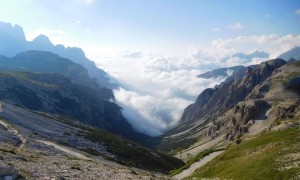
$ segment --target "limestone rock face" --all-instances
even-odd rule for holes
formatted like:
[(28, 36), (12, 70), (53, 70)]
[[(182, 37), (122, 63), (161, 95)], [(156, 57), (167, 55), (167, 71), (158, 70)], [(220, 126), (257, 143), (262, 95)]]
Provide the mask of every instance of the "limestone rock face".
[(195, 103), (187, 107), (184, 111), (181, 121), (182, 123), (187, 122), (203, 121), (207, 119), (211, 120), (223, 114), (228, 108), (232, 107), (239, 102), (245, 100), (248, 94), (253, 90), (255, 86), (264, 81), (269, 77), (270, 77), (274, 70), (287, 63), (283, 60), (279, 59), (275, 59), (265, 62), (264, 62), (257, 66), (252, 66), (245, 69), (245, 73), (243, 77), (226, 82), (219, 86), (213, 89), (209, 89), (205, 90), (200, 94)]

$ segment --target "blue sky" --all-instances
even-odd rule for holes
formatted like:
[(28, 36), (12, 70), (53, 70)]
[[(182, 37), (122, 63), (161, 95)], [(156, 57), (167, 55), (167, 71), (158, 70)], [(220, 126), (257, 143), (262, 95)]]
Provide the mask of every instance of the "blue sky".
[(185, 46), (191, 44), (200, 43), (204, 44), (216, 39), (223, 38), (231, 38), (242, 35), (276, 34), (280, 35), (300, 33), (300, 14), (295, 13), (300, 7), (300, 2), (297, 0), (251, 0), (247, 1), (233, 0), (213, 0), (209, 1), (205, 0), (8, 0), (0, 0), (0, 20), (22, 25), (26, 33), (32, 36), (38, 31), (52, 32), (53, 36), (58, 36), (56, 41), (70, 45), (74, 44), (78, 46), (96, 45), (100, 47), (111, 49), (115, 48), (122, 49), (139, 49), (161, 52), (175, 52)]

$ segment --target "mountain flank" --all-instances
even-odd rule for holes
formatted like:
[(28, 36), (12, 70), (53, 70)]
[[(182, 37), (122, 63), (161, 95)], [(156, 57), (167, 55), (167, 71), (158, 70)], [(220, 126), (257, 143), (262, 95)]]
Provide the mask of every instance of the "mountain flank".
[(17, 173), (25, 179), (41, 179), (48, 178), (83, 179), (96, 177), (105, 179), (114, 178), (129, 179), (127, 178), (140, 179), (149, 179), (149, 177), (164, 177), (163, 173), (167, 173), (171, 170), (179, 167), (185, 163), (175, 158), (147, 148), (128, 140), (92, 126), (88, 126), (70, 117), (51, 113), (47, 113), (25, 109), (7, 103), (1, 102), (0, 121), (0, 148), (1, 156), (0, 167), (14, 167)]

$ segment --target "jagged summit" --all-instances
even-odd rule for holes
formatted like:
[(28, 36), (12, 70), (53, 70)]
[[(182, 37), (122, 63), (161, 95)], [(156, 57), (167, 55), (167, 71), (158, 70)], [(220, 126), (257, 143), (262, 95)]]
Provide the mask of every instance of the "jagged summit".
[(36, 37), (36, 38), (32, 40), (32, 44), (33, 43), (41, 45), (49, 46), (53, 46), (53, 45), (49, 38), (45, 35), (42, 34)]
[(22, 27), (18, 25), (15, 25), (13, 26), (9, 23), (0, 22), (0, 54), (3, 55), (10, 57), (11, 57), (20, 52), (24, 51), (27, 47), (27, 42)]
[(5, 37), (9, 38), (15, 37), (16, 40), (22, 41), (26, 41), (25, 35), (23, 29), (20, 25), (14, 24), (16, 25), (9, 24), (11, 23), (0, 22), (0, 37), (4, 38), (2, 37), (7, 36)]

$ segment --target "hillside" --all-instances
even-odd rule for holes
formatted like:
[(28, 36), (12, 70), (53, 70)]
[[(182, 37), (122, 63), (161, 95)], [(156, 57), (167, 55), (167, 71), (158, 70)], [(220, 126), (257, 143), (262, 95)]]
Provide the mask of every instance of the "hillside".
[(233, 144), (222, 154), (198, 170), (191, 176), (186, 179), (203, 178), (235, 179), (300, 179), (300, 135), (299, 137), (300, 130), (298, 126), (294, 128), (291, 128), (281, 131), (272, 132), (259, 135), (249, 138), (249, 140), (244, 140), (239, 144)]
[(103, 98), (103, 94), (99, 91), (88, 87), (75, 84), (69, 79), (59, 74), (38, 73), (20, 72), (0, 72), (0, 99), (5, 102), (29, 109), (45, 112), (71, 116), (86, 124), (101, 128), (122, 136), (150, 146), (152, 138), (135, 131), (123, 116), (121, 112), (121, 108), (113, 102), (108, 101)]
[(261, 63), (259, 66), (250, 67), (243, 78), (233, 79), (225, 82), (213, 89), (208, 89), (203, 91), (195, 103), (187, 107), (182, 118), (181, 125), (165, 136), (162, 141), (157, 147), (162, 151), (168, 152), (185, 161), (187, 161), (203, 151), (210, 149), (223, 149), (233, 142), (239, 142), (245, 134), (254, 135), (267, 131), (285, 128), (287, 126), (281, 123), (284, 119), (296, 117), (296, 113), (300, 111), (300, 94), (299, 89), (300, 68), (299, 61), (286, 64), (284, 60), (277, 59)]
[[(236, 79), (230, 82), (227, 80), (214, 89), (207, 89), (199, 96), (195, 104), (190, 106), (197, 106), (202, 113), (208, 113), (203, 122), (200, 114), (191, 117), (196, 117), (199, 119), (189, 119), (163, 139), (163, 141), (157, 148), (168, 151), (177, 157), (187, 162), (186, 165), (172, 172), (175, 178), (180, 177), (185, 177), (191, 174), (198, 164), (200, 168), (190, 178), (206, 178), (239, 179), (243, 176), (243, 179), (260, 179), (260, 177), (267, 177), (267, 179), (287, 179), (299, 177), (299, 149), (300, 93), (300, 61), (286, 63), (281, 59), (276, 59), (262, 63), (250, 70), (240, 79)], [(209, 163), (205, 156), (213, 155), (215, 151), (225, 150), (226, 151)], [(226, 101), (230, 100), (228, 96), (231, 98), (236, 97), (242, 97), (243, 100), (237, 101), (231, 106), (226, 107)], [(211, 102), (211, 98), (216, 98), (214, 92), (224, 88), (228, 93), (218, 94), (220, 99)], [(208, 102), (212, 103), (216, 102), (215, 106), (220, 108), (207, 111), (201, 110), (206, 106), (214, 104), (205, 104)], [(203, 167), (200, 166), (202, 161), (206, 161)], [(209, 114), (211, 112), (219, 115)], [(233, 97), (232, 92), (236, 94)], [(243, 89), (241, 92), (239, 88)]]
[[(65, 179), (88, 179), (93, 177), (108, 179), (126, 179), (130, 178), (137, 179), (142, 178), (159, 177), (171, 170), (176, 168), (184, 163), (177, 159), (146, 148), (133, 142), (100, 129), (85, 125), (74, 119), (64, 116), (36, 111), (32, 111), (1, 102), (0, 117), (0, 145), (1, 159), (0, 163), (1, 167), (10, 167), (6, 170), (14, 175), (18, 174), (28, 179), (64, 178)], [(5, 170), (2, 168), (1, 173)]]

